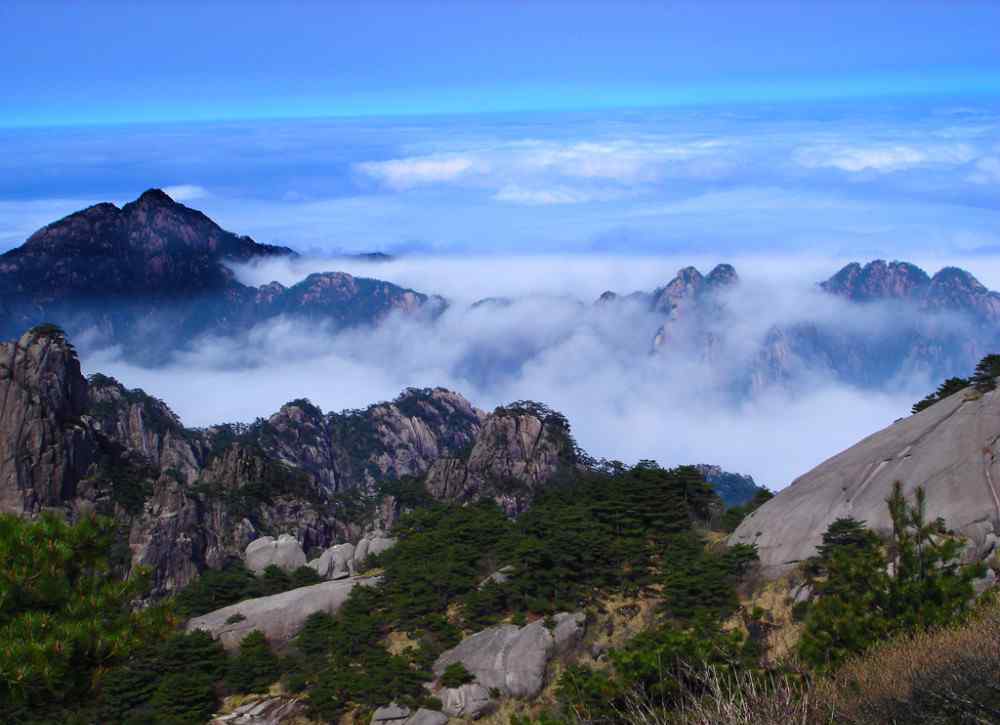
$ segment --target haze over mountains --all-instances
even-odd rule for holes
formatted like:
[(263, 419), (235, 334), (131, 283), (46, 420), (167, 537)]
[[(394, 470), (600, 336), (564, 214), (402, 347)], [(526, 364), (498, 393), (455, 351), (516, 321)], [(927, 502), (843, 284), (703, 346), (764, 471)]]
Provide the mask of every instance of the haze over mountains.
[[(708, 430), (680, 414), (696, 405), (717, 430), (752, 425), (754, 437), (795, 434), (816, 406), (847, 398), (876, 421), (890, 422), (944, 377), (967, 374), (979, 358), (997, 347), (1000, 298), (963, 270), (947, 267), (931, 276), (909, 263), (876, 261), (848, 265), (820, 284), (802, 286), (781, 278), (769, 281), (758, 268), (747, 280), (733, 264), (684, 268), (653, 289), (609, 291), (601, 295), (528, 293), (481, 300), (439, 297), (435, 284), (456, 262), (450, 258), (301, 260), (292, 249), (261, 244), (224, 230), (202, 214), (153, 189), (121, 208), (101, 203), (46, 226), (0, 259), (4, 336), (13, 338), (35, 323), (52, 322), (64, 327), (80, 347), (85, 368), (111, 372), (126, 382), (160, 392), (192, 424), (252, 419), (306, 393), (334, 411), (393, 397), (400, 388), (446, 386), (492, 406), (514, 399), (541, 399), (570, 414), (586, 447), (614, 458), (715, 461), (777, 486), (865, 432), (857, 424), (830, 432), (829, 443), (800, 442), (781, 464), (762, 467), (748, 449), (711, 445)], [(409, 279), (425, 275), (428, 286), (397, 284), (336, 271), (342, 267), (393, 280), (409, 265)], [(251, 388), (252, 397), (231, 392)]]

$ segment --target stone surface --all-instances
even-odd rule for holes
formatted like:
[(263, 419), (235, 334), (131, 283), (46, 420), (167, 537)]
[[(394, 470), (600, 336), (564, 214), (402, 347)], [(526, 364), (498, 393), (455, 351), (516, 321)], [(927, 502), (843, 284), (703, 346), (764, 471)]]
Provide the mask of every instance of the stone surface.
[[(370, 577), (325, 582), (269, 596), (246, 600), (191, 619), (186, 626), (187, 631), (204, 630), (219, 640), (228, 651), (236, 650), (244, 637), (253, 630), (261, 630), (273, 647), (280, 647), (289, 642), (298, 632), (308, 617), (317, 612), (334, 613), (343, 605), (352, 589), (357, 585), (370, 586), (377, 584), (378, 577)], [(232, 622), (228, 620), (237, 615), (244, 617), (240, 621)]]
[(56, 506), (77, 495), (77, 484), (98, 456), (98, 444), (93, 432), (81, 418), (87, 406), (87, 389), (76, 354), (60, 333), (55, 331), (33, 330), (22, 335), (18, 341), (0, 344), (0, 511), (18, 514), (35, 513), (44, 507)]
[(490, 713), (496, 708), (497, 704), (490, 696), (489, 690), (479, 683), (473, 682), (461, 686), (457, 688), (447, 688), (439, 691), (438, 696), (442, 703), (443, 712), (450, 717), (468, 719), (476, 719)]
[(442, 712), (420, 708), (405, 721), (405, 725), (445, 725), (448, 721), (448, 716)]
[(555, 656), (563, 654), (579, 641), (583, 634), (585, 617), (582, 613), (562, 613), (555, 615), (555, 629), (550, 632), (542, 619), (522, 627), (511, 625), (501, 625), (489, 628), (466, 638), (454, 648), (443, 653), (433, 665), (435, 676), (441, 677), (448, 665), (460, 661), (475, 678), (476, 683), (490, 690), (495, 688), (504, 695), (525, 698), (534, 697), (543, 689), (548, 662)]
[(234, 709), (231, 713), (215, 716), (208, 725), (288, 725), (305, 716), (307, 709), (307, 703), (299, 698), (279, 696), (254, 699)]
[(974, 589), (977, 596), (996, 586), (998, 578), (995, 570), (991, 568), (992, 569), (987, 569), (986, 575), (973, 583)]
[(411, 715), (411, 710), (407, 707), (399, 705), (395, 703), (377, 708), (374, 712), (371, 718), (371, 723), (401, 723)]
[[(51, 326), (26, 333), (17, 341), (0, 344), (0, 511), (32, 516), (45, 508), (60, 508), (71, 518), (92, 510), (116, 518), (133, 565), (152, 569), (152, 597), (164, 596), (186, 585), (204, 568), (218, 568), (242, 556), (250, 544), (265, 534), (284, 533), (298, 540), (252, 564), (260, 571), (271, 562), (291, 568), (305, 562), (299, 551), (325, 550), (339, 542), (356, 542), (355, 563), (392, 545), (393, 539), (381, 532), (389, 529), (403, 510), (393, 496), (381, 493), (383, 482), (424, 475), (440, 460), (465, 468), (472, 450), (476, 451), (468, 482), (458, 481), (439, 498), (464, 502), (494, 496), (515, 513), (529, 499), (525, 494), (504, 498), (489, 476), (520, 476), (526, 493), (543, 485), (576, 455), (559, 416), (546, 409), (517, 409), (517, 421), (489, 422), (514, 415), (504, 408), (487, 415), (457, 394), (443, 389), (407, 390), (395, 399), (363, 410), (326, 414), (303, 398), (289, 403), (268, 419), (251, 425), (231, 424), (187, 429), (163, 401), (98, 373), (84, 380), (75, 352), (63, 334)], [(369, 494), (378, 501), (369, 514), (344, 516), (344, 495)], [(351, 574), (348, 549), (337, 549), (325, 563), (331, 577)], [(497, 431), (510, 429), (514, 436), (498, 438)], [(542, 431), (539, 441), (529, 440), (531, 431)]]
[(245, 565), (254, 573), (261, 574), (270, 566), (276, 566), (286, 572), (291, 572), (306, 564), (306, 557), (299, 542), (292, 536), (282, 534), (278, 539), (268, 536), (253, 540), (247, 547), (244, 554)]
[(884, 534), (891, 533), (891, 522), (885, 501), (895, 481), (901, 481), (905, 495), (912, 496), (917, 486), (926, 488), (928, 515), (943, 518), (948, 527), (971, 538), (977, 548), (988, 547), (986, 538), (1000, 529), (1000, 390), (981, 395), (969, 389), (959, 392), (917, 414), (901, 420), (872, 435), (806, 473), (746, 518), (729, 538), (731, 543), (757, 544), (764, 575), (777, 576), (813, 554), (823, 533), (836, 518), (849, 516), (864, 521), (873, 529)]

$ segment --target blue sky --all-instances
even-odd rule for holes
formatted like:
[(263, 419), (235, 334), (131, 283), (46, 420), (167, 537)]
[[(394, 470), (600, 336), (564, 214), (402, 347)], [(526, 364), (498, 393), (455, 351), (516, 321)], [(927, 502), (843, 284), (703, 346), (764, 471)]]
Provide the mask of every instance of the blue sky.
[(1000, 4), (972, 2), (532, 2), (201, 3), (21, 2), (0, 2), (0, 24), (10, 29), (0, 50), (0, 248), (15, 246), (43, 224), (94, 202), (130, 200), (149, 187), (161, 187), (235, 231), (308, 251), (561, 252), (703, 253), (806, 252), (860, 257), (982, 254), (1000, 249)]
[(177, 1), (171, 3), (6, 1), (0, 5), (0, 22), (6, 29), (0, 58), (4, 126), (161, 121), (543, 110), (585, 110), (597, 108), (924, 95), (931, 93), (991, 94), (1000, 91), (1000, 5), (994, 2), (901, 0), (877, 2), (723, 1), (678, 2), (498, 1), (347, 2)]

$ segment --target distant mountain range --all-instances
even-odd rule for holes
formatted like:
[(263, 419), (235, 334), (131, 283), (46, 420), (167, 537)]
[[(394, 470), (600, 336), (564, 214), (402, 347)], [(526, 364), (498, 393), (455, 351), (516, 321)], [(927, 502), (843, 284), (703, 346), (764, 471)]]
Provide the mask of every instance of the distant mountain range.
[[(166, 193), (153, 189), (121, 208), (105, 203), (77, 212), (36, 232), (23, 245), (0, 256), (0, 338), (16, 337), (35, 324), (55, 322), (73, 336), (96, 332), (102, 342), (120, 345), (124, 355), (141, 364), (157, 364), (202, 334), (236, 334), (278, 316), (306, 319), (331, 331), (377, 324), (393, 312), (433, 321), (448, 305), (442, 297), (336, 271), (313, 274), (289, 288), (275, 281), (256, 288), (240, 283), (225, 263), (297, 256), (290, 248), (262, 244), (224, 230), (200, 212), (173, 201)], [(767, 304), (744, 283), (731, 265), (719, 264), (706, 275), (689, 266), (660, 288), (623, 295), (608, 291), (595, 302), (602, 311), (636, 303), (659, 322), (636, 332), (656, 355), (687, 354), (725, 370), (721, 379), (736, 395), (798, 380), (806, 373), (863, 386), (881, 386), (904, 374), (919, 372), (934, 380), (968, 373), (983, 355), (1000, 349), (1000, 294), (987, 289), (965, 270), (948, 267), (931, 276), (910, 263), (877, 261), (850, 264), (816, 287), (822, 298), (841, 306), (766, 329), (748, 353), (743, 320), (756, 314), (749, 306)], [(516, 301), (496, 298), (478, 304), (501, 311)], [(353, 258), (381, 262), (391, 258), (373, 253)]]
[[(224, 263), (297, 255), (292, 249), (259, 243), (224, 230), (205, 215), (172, 200), (165, 192), (153, 189), (120, 208), (106, 202), (76, 212), (37, 231), (21, 246), (0, 256), (0, 337), (12, 337), (41, 322), (54, 322), (73, 334), (95, 329), (110, 342), (121, 344), (133, 358), (153, 363), (202, 332), (233, 333), (279, 315), (302, 316), (328, 324), (334, 329), (375, 322), (394, 310), (409, 312), (440, 305), (440, 300), (388, 283), (337, 272), (314, 274), (290, 288), (275, 282), (256, 288), (240, 284)], [(381, 261), (384, 255), (371, 255), (370, 260)]]

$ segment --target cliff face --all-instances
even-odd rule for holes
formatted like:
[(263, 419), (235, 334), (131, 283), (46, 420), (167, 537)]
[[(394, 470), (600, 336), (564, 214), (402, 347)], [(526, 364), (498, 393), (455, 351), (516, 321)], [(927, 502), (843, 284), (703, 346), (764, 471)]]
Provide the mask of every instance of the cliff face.
[(87, 390), (75, 353), (58, 331), (38, 329), (24, 334), (17, 342), (0, 343), (0, 509), (20, 514), (37, 512), (44, 507), (57, 506), (76, 495), (76, 484), (97, 457), (97, 445), (93, 433), (80, 418), (87, 406)]
[(756, 543), (765, 572), (776, 576), (813, 554), (828, 526), (840, 516), (863, 520), (876, 531), (891, 532), (891, 521), (886, 502), (896, 480), (902, 484), (905, 495), (912, 496), (917, 486), (923, 486), (927, 495), (927, 510), (943, 517), (947, 526), (969, 538), (982, 556), (990, 553), (1000, 535), (1000, 461), (997, 448), (1000, 437), (1000, 390), (981, 394), (970, 388), (953, 395), (915, 415), (899, 421), (828, 460), (796, 480), (744, 520), (729, 539), (734, 543)]
[[(32, 516), (44, 507), (63, 508), (71, 516), (84, 508), (115, 516), (126, 533), (124, 563), (153, 568), (155, 593), (162, 594), (184, 585), (203, 567), (219, 567), (263, 534), (291, 533), (310, 551), (360, 537), (366, 529), (390, 527), (407, 503), (398, 497), (399, 481), (410, 479), (439, 500), (465, 502), (491, 496), (513, 515), (523, 510), (535, 490), (576, 464), (576, 450), (564, 418), (541, 406), (524, 403), (486, 415), (457, 394), (443, 389), (407, 390), (395, 400), (362, 410), (325, 414), (306, 400), (291, 401), (269, 418), (250, 425), (224, 425), (188, 430), (162, 401), (101, 374), (84, 381), (73, 349), (57, 330), (32, 330), (15, 343), (0, 344), (0, 452), (0, 510)], [(463, 471), (448, 478), (445, 471)]]

